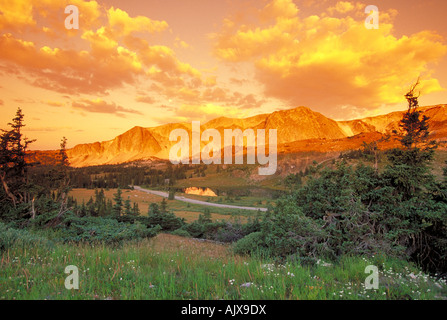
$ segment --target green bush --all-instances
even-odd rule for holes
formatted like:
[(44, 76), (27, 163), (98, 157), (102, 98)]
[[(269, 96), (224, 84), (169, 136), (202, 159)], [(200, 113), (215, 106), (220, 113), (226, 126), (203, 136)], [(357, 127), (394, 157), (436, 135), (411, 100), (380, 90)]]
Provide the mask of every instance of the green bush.
[(264, 236), (262, 232), (254, 232), (237, 241), (233, 246), (233, 251), (237, 254), (251, 254), (256, 252), (261, 248), (265, 247), (265, 241)]
[(185, 224), (180, 230), (186, 230), (193, 238), (201, 238), (221, 242), (235, 242), (249, 234), (260, 230), (261, 223), (258, 218), (250, 219), (246, 223), (221, 221), (211, 222), (211, 220), (205, 219), (200, 214), (199, 219), (189, 224)]
[(163, 231), (172, 231), (176, 230), (180, 228), (185, 224), (184, 219), (178, 217), (174, 214), (168, 212), (164, 213), (158, 212), (151, 213), (147, 216), (124, 216), (116, 217), (115, 219), (120, 222), (131, 223), (139, 222), (149, 228), (155, 227), (155, 226), (159, 225)]
[(25, 229), (17, 229), (11, 228), (4, 224), (0, 222), (0, 252), (2, 252), (12, 248), (32, 248), (39, 247), (48, 248), (48, 249), (53, 247), (53, 242), (43, 237), (36, 235)]
[(174, 235), (185, 237), (191, 237), (191, 236), (188, 231), (187, 231), (183, 229), (179, 229), (172, 231), (171, 234)]
[(245, 236), (242, 224), (236, 223), (227, 222), (222, 226), (218, 228), (218, 229), (213, 236), (213, 240), (221, 242), (235, 242), (239, 240)]
[(110, 244), (120, 244), (124, 241), (131, 240), (136, 240), (153, 237), (161, 230), (160, 226), (149, 228), (138, 221), (132, 224), (128, 223), (119, 222), (115, 219), (111, 218), (91, 217), (67, 217), (64, 222), (65, 223), (57, 228), (60, 229), (62, 235), (60, 239), (63, 242), (84, 242), (91, 243), (100, 242)]
[(324, 230), (322, 221), (315, 220), (309, 217), (305, 216), (300, 208), (296, 206), (288, 199), (279, 200), (274, 211), (266, 215), (265, 219), (261, 222), (261, 230), (263, 237), (265, 246), (270, 249), (274, 256), (285, 257), (290, 255), (307, 256), (330, 256), (332, 252), (326, 244), (328, 233)]
[(187, 231), (193, 238), (198, 238), (202, 237), (205, 230), (205, 228), (203, 224), (199, 223), (196, 221), (195, 221), (191, 223), (183, 226), (182, 229)]

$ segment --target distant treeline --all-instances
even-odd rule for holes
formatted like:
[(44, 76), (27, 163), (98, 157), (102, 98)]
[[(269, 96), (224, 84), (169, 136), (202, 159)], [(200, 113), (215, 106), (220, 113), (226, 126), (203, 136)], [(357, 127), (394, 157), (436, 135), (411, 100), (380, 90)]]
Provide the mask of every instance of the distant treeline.
[[(93, 189), (102, 188), (106, 189), (111, 188), (129, 188), (129, 185), (137, 185), (160, 186), (165, 185), (172, 186), (178, 180), (187, 179), (187, 171), (193, 169), (186, 165), (174, 165), (168, 164), (165, 170), (150, 168), (151, 167), (134, 164), (122, 164), (120, 165), (105, 165), (77, 168), (69, 168), (68, 173), (71, 187), (76, 188), (84, 188)], [(48, 175), (51, 170), (50, 166), (35, 166), (31, 168), (30, 173), (33, 180), (40, 181), (40, 184), (45, 183), (50, 187), (52, 182)], [(195, 172), (201, 169), (195, 168)], [(188, 177), (191, 177), (191, 172)]]

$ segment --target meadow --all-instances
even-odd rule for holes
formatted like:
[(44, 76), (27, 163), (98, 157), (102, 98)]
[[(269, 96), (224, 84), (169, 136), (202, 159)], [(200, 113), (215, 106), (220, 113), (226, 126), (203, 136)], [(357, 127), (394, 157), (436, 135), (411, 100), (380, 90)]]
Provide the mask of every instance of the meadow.
[[(184, 218), (187, 223), (193, 222), (198, 219), (200, 215), (209, 210), (212, 221), (217, 221), (228, 220), (226, 221), (238, 220), (242, 222), (246, 221), (247, 217), (255, 213), (251, 211), (228, 208), (221, 208), (191, 203), (188, 203), (177, 200), (167, 200), (167, 208), (180, 218)], [(144, 216), (148, 214), (148, 210), (151, 203), (161, 204), (163, 197), (157, 195), (146, 193), (138, 190), (122, 189), (122, 196), (124, 200), (128, 199), (132, 202), (137, 202), (140, 210), (140, 214)], [(175, 193), (179, 195), (192, 199), (217, 203), (245, 206), (259, 206), (268, 202), (264, 199), (253, 197), (244, 197), (239, 200), (235, 200), (231, 201), (225, 200), (223, 196), (215, 197), (210, 197), (195, 195), (189, 195), (182, 193)], [(70, 192), (70, 196), (77, 200), (78, 204), (85, 203), (92, 197), (95, 197), (95, 189), (74, 188)], [(105, 189), (104, 193), (107, 199), (113, 199), (113, 195), (117, 192), (117, 189)]]
[[(56, 245), (51, 249), (37, 247), (24, 247), (16, 246), (2, 253), (1, 260), (0, 299), (15, 300), (27, 299), (52, 300), (66, 299), (99, 300), (131, 299), (224, 300), (364, 300), (408, 299), (417, 300), (447, 299), (447, 286), (445, 281), (422, 273), (413, 264), (403, 261), (377, 256), (368, 259), (363, 257), (341, 257), (337, 263), (331, 264), (321, 261), (309, 267), (292, 261), (279, 262), (256, 255), (250, 257), (237, 255), (232, 252), (231, 245), (224, 245), (166, 234), (160, 234), (154, 238), (126, 244), (115, 248), (101, 244), (95, 245), (76, 244)], [(377, 265), (379, 269), (379, 289), (365, 289), (365, 267), (369, 265)], [(75, 265), (79, 271), (79, 289), (66, 290), (64, 283), (67, 276), (64, 272), (67, 265)]]

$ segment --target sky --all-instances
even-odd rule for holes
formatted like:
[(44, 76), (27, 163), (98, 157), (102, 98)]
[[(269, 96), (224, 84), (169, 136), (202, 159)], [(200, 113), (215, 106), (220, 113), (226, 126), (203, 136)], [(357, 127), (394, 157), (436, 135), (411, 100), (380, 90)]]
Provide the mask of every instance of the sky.
[[(420, 106), (447, 103), (447, 20), (444, 16), (447, 8), (446, 0), (374, 0), (370, 2), (325, 0), (106, 0), (102, 1), (64, 0), (0, 0), (0, 128), (6, 129), (19, 106), (25, 115), (25, 136), (36, 141), (29, 148), (36, 150), (58, 149), (62, 136), (67, 138), (69, 148), (81, 143), (110, 140), (135, 126), (150, 127), (173, 122), (207, 121), (221, 116), (240, 118), (304, 106), (336, 120), (348, 120), (406, 109), (404, 94), (420, 78)], [(378, 29), (365, 28), (366, 5), (375, 5), (379, 11)], [(79, 29), (67, 29), (65, 7), (75, 5), (79, 11)]]

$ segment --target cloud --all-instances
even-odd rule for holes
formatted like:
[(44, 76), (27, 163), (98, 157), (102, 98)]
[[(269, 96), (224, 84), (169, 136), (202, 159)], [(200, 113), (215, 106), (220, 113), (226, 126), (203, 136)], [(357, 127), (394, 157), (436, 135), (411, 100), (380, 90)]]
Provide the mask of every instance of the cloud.
[(0, 0), (0, 30), (10, 32), (16, 32), (20, 34), (31, 33), (43, 33), (53, 38), (70, 35), (76, 35), (76, 31), (66, 29), (63, 22), (67, 15), (64, 12), (65, 7), (69, 5), (74, 5), (78, 7), (79, 11), (80, 29), (85, 30), (97, 25), (99, 21), (98, 19), (102, 14), (100, 5), (95, 1), (72, 0)]
[[(13, 5), (0, 3), (0, 32), (0, 50), (2, 54), (0, 58), (0, 68), (10, 74), (16, 74), (35, 86), (62, 93), (107, 95), (112, 90), (128, 85), (135, 85), (144, 80), (151, 80), (164, 86), (174, 82), (184, 85), (193, 79), (201, 83), (201, 73), (189, 64), (179, 60), (174, 50), (165, 45), (149, 43), (147, 39), (152, 35), (166, 31), (169, 26), (166, 21), (156, 20), (143, 16), (131, 17), (126, 11), (112, 7), (108, 9), (94, 1), (65, 1), (48, 0), (44, 1), (12, 1)], [(68, 3), (78, 6), (80, 14), (80, 30), (65, 30), (63, 10)], [(70, 44), (66, 46), (50, 45), (52, 38), (70, 35)], [(33, 37), (25, 37), (24, 31), (31, 29), (33, 33)], [(182, 46), (181, 38), (175, 41)]]
[(138, 102), (146, 103), (149, 104), (153, 104), (155, 101), (152, 97), (148, 96), (138, 96), (134, 99)]
[(168, 27), (168, 23), (164, 21), (153, 20), (149, 18), (144, 16), (130, 17), (128, 13), (118, 8), (116, 9), (113, 7), (108, 10), (107, 14), (109, 25), (112, 33), (117, 36), (126, 36), (136, 32), (144, 32), (155, 33), (165, 31)]
[(14, 98), (13, 101), (17, 103), (23, 104), (28, 103), (35, 103), (35, 100), (34, 99), (26, 98)]
[(243, 94), (231, 89), (220, 87), (216, 85), (202, 86), (197, 86), (193, 84), (182, 82), (178, 83), (174, 82), (170, 82), (166, 78), (163, 83), (170, 83), (170, 85), (163, 86), (155, 84), (151, 85), (151, 91), (156, 92), (177, 103), (183, 105), (218, 105), (226, 107), (235, 108), (235, 107), (245, 109), (259, 108), (265, 103), (265, 99), (256, 97), (254, 94), (250, 93)]
[(182, 40), (178, 37), (175, 38), (174, 46), (177, 48), (182, 48), (186, 49), (187, 48), (191, 48), (191, 45)]
[(346, 1), (338, 1), (335, 6), (328, 9), (328, 12), (332, 14), (336, 13), (340, 13), (345, 14), (350, 11), (352, 11), (355, 7), (355, 6), (352, 2)]
[(50, 106), (59, 107), (64, 106), (65, 104), (65, 103), (57, 101), (41, 101), (44, 103)]
[(248, 116), (248, 113), (243, 111), (239, 108), (231, 107), (209, 103), (204, 105), (183, 105), (175, 110), (175, 116), (168, 118), (164, 118), (163, 121), (174, 122), (184, 122), (197, 121), (206, 122), (213, 119), (220, 117), (240, 118)]
[(71, 103), (73, 108), (89, 112), (96, 113), (112, 114), (116, 115), (120, 117), (125, 117), (125, 113), (144, 115), (141, 112), (133, 109), (130, 109), (119, 106), (114, 103), (108, 103), (103, 100), (98, 98), (93, 100), (84, 99), (80, 101)]
[[(393, 35), (393, 19), (396, 14), (395, 10), (381, 12), (380, 28), (376, 30), (369, 30), (364, 27), (364, 5), (346, 1), (339, 2), (331, 9), (319, 15), (301, 16), (298, 7), (290, 0), (273, 0), (259, 12), (257, 23), (243, 21), (238, 23), (225, 20), (221, 31), (213, 36), (215, 43), (214, 54), (223, 61), (235, 63), (243, 62), (252, 64), (256, 70), (256, 77), (264, 86), (264, 95), (285, 100), (292, 106), (306, 105), (331, 117), (349, 117), (345, 110), (340, 109), (342, 105), (349, 105), (354, 113), (360, 110), (372, 110), (387, 104), (399, 103), (405, 100), (403, 96), (411, 83), (421, 76), (422, 93), (425, 94), (442, 90), (438, 80), (433, 78), (431, 66), (446, 54), (447, 48), (442, 37), (431, 31), (423, 31), (398, 38)], [(338, 18), (330, 14), (345, 13)]]
[[(77, 52), (73, 50), (69, 50), (45, 46), (38, 48), (34, 42), (17, 39), (10, 32), (0, 36), (0, 49), (3, 53), (1, 60), (9, 63), (9, 70), (23, 73), (28, 75), (28, 81), (37, 86), (63, 93), (104, 93), (108, 90), (120, 87), (126, 83), (133, 83), (137, 74), (142, 73), (135, 56), (123, 47), (118, 47), (108, 54), (107, 59), (95, 53), (84, 51)], [(16, 70), (17, 65), (22, 68)]]
[(252, 109), (259, 108), (265, 103), (265, 99), (259, 100), (252, 94), (247, 94), (245, 95), (238, 92), (234, 92), (236, 93), (233, 93), (234, 101), (233, 103), (234, 105), (244, 109)]
[(234, 78), (230, 78), (230, 82), (233, 84), (239, 85), (243, 85), (247, 83), (249, 81), (246, 79), (240, 79), (236, 78), (232, 77)]
[(29, 1), (11, 0), (13, 1), (0, 0), (0, 30), (6, 30), (4, 29), (15, 30), (23, 30), (23, 28), (31, 28), (35, 26), (36, 22), (33, 18), (32, 10), (32, 6), (30, 6)]
[[(95, 1), (69, 0), (58, 1), (50, 0), (39, 1), (35, 0), (23, 1), (19, 0), (11, 6), (0, 4), (0, 9), (13, 17), (16, 13), (18, 22), (15, 26), (12, 20), (0, 15), (0, 70), (10, 75), (14, 75), (29, 84), (68, 96), (78, 96), (72, 106), (84, 111), (114, 113), (121, 116), (126, 113), (101, 100), (101, 104), (92, 102), (84, 97), (102, 97), (110, 95), (113, 91), (126, 87), (135, 87), (137, 92), (143, 86), (151, 89), (143, 94), (137, 93), (135, 101), (150, 104), (164, 98), (175, 101), (175, 105), (202, 105), (217, 104), (227, 107), (246, 109), (262, 106), (263, 100), (248, 93), (241, 94), (219, 85), (215, 73), (216, 69), (209, 71), (199, 70), (178, 57), (176, 51), (192, 47), (177, 36), (171, 45), (159, 43), (164, 32), (169, 32), (169, 25), (166, 21), (153, 19), (140, 15), (133, 16), (121, 9), (100, 4)], [(64, 23), (64, 9), (67, 4), (75, 4), (80, 10), (80, 30), (65, 30)], [(284, 1), (265, 11), (264, 19), (270, 19), (273, 14), (286, 14), (293, 16), (293, 6), (281, 6), (288, 1)], [(58, 101), (45, 101), (44, 103), (54, 106), (61, 106)], [(21, 16), (18, 12), (23, 7), (27, 8), (23, 11), (26, 16)]]
[[(64, 126), (66, 127), (40, 127), (26, 128), (22, 129), (27, 132), (55, 132), (68, 129), (73, 129), (70, 127)], [(39, 120), (41, 119), (36, 119)]]

